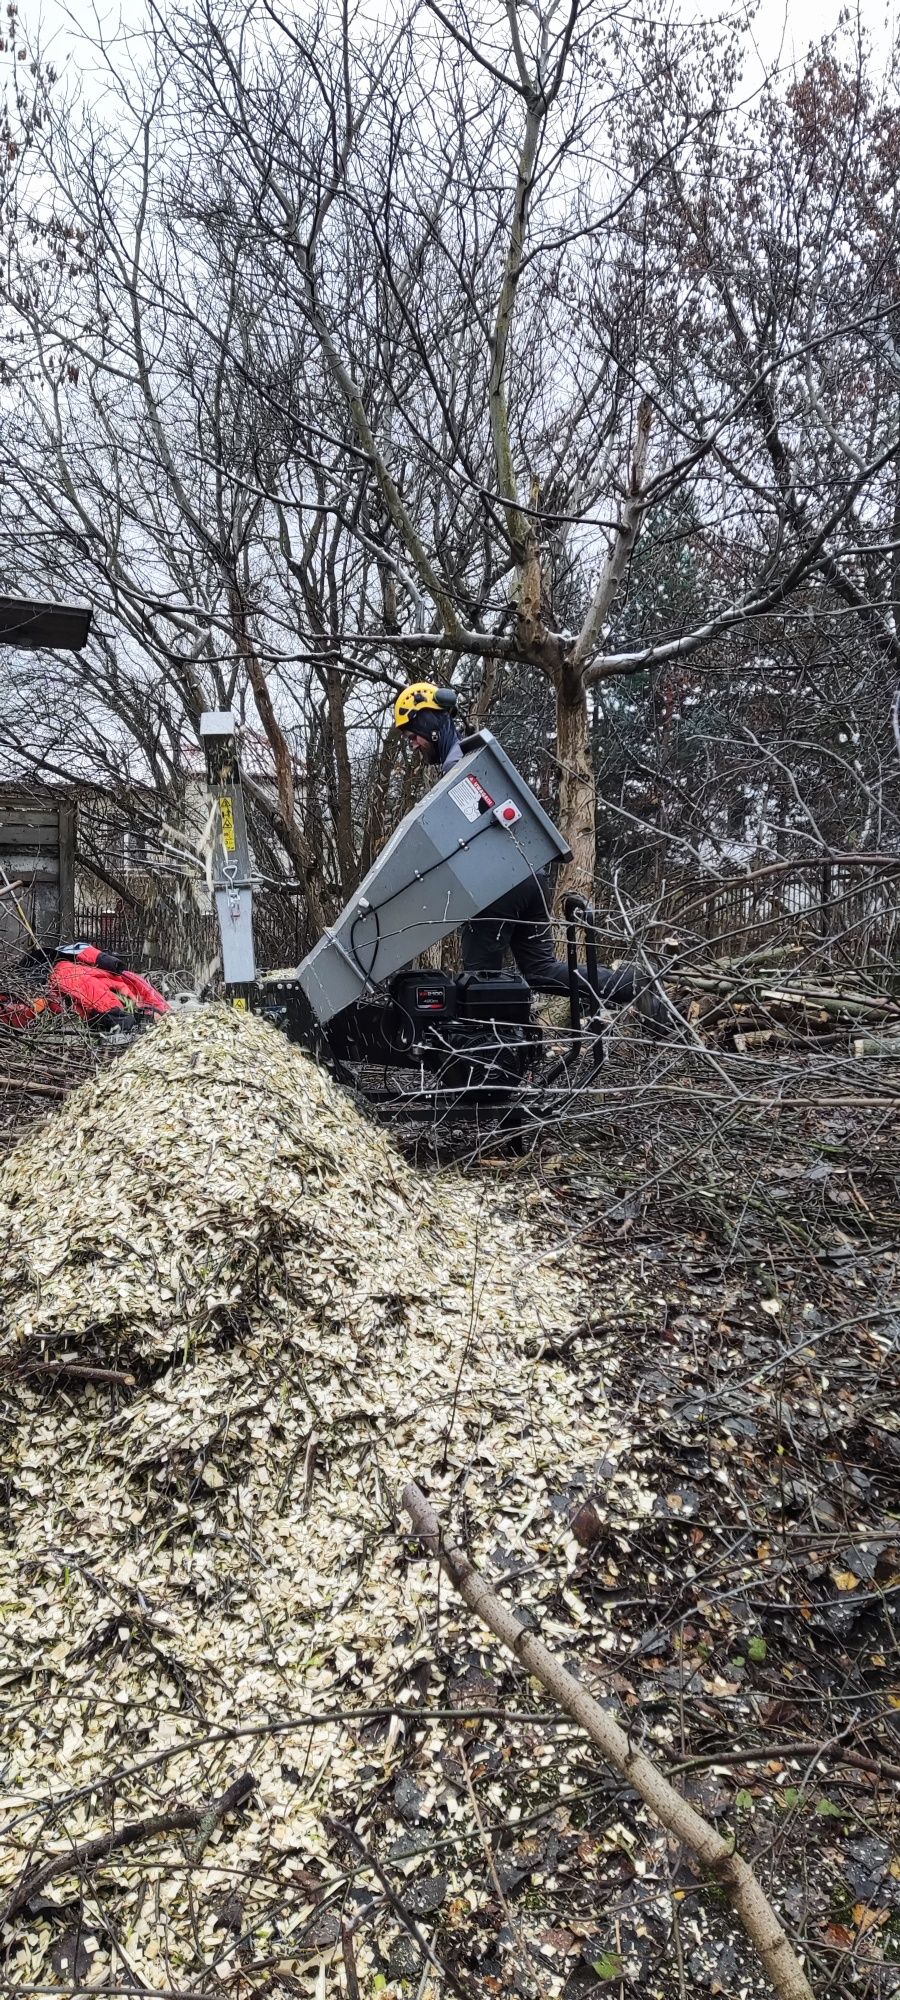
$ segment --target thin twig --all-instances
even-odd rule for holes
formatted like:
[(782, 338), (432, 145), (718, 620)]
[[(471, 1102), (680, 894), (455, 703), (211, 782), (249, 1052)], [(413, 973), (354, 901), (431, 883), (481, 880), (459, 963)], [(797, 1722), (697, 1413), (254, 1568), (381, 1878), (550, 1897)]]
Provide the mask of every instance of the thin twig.
[(114, 1369), (63, 1360), (59, 1361), (19, 1360), (13, 1357), (0, 1358), (0, 1370), (25, 1375), (41, 1374), (56, 1378), (71, 1378), (88, 1382), (129, 1387), (135, 1387), (136, 1379), (132, 1373)]
[(672, 1767), (675, 1774), (681, 1775), (695, 1771), (723, 1766), (742, 1766), (788, 1757), (808, 1755), (824, 1755), (831, 1761), (846, 1764), (856, 1769), (885, 1776), (894, 1782), (900, 1782), (900, 1765), (872, 1756), (847, 1751), (827, 1742), (804, 1739), (792, 1742), (712, 1753), (679, 1762)]
[(497, 1871), (491, 1846), (486, 1833), (474, 1789), (464, 1746), (459, 1743), (459, 1754), (468, 1794), (488, 1870), (507, 1923), (521, 1955), (524, 1965), (540, 1991), (541, 1982), (522, 1933), (508, 1902)]
[(311, 1497), (315, 1473), (318, 1442), (317, 1434), (313, 1431), (310, 1435), (306, 1448), (304, 1463), (304, 1483), (302, 1503), (302, 1512), (305, 1513), (308, 1509)]
[(341, 1946), (346, 1979), (348, 2000), (359, 2000), (359, 1986), (356, 1968), (356, 1963), (351, 1930), (346, 1923), (342, 1923), (341, 1930)]

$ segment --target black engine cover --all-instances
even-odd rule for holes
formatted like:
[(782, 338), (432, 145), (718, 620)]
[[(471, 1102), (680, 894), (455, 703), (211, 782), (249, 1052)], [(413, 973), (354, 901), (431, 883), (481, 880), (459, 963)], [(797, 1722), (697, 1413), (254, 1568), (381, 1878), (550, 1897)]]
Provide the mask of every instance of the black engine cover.
[(457, 1011), (460, 1018), (469, 1021), (506, 1023), (524, 1027), (531, 1019), (531, 990), (524, 978), (517, 973), (466, 971), (456, 981)]
[(391, 1004), (400, 1034), (401, 1042), (417, 1039), (419, 1034), (429, 1023), (442, 1026), (454, 1018), (457, 1010), (457, 982), (442, 972), (413, 972), (400, 974), (390, 982)]
[(277, 1012), (291, 1037), (340, 1063), (426, 1070), (441, 1098), (489, 1105), (505, 1103), (527, 1072), (541, 1030), (531, 1020), (531, 993), (526, 981), (516, 973), (465, 972), (457, 978), (426, 970), (402, 973), (331, 1020), (323, 1030), (316, 1024), (298, 982), (288, 980), (269, 990), (270, 1009)]

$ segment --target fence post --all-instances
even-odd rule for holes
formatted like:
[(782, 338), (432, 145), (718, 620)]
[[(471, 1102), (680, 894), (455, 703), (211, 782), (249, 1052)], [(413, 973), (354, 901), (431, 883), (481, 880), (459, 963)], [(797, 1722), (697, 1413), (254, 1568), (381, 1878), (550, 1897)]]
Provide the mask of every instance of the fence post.
[(822, 864), (821, 872), (820, 909), (820, 926), (823, 939), (829, 938), (831, 931), (831, 911), (830, 906), (833, 898), (832, 877), (832, 869), (830, 860), (825, 860)]
[(76, 806), (68, 802), (59, 804), (59, 931), (60, 941), (74, 939), (75, 905), (75, 860)]

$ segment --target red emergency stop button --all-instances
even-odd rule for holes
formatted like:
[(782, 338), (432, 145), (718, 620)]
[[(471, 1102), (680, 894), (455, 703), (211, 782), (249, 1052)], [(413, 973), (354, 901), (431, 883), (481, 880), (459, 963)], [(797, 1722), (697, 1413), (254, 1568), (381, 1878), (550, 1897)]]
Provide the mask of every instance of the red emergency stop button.
[(509, 827), (521, 819), (521, 812), (511, 799), (494, 808), (493, 816), (497, 823)]

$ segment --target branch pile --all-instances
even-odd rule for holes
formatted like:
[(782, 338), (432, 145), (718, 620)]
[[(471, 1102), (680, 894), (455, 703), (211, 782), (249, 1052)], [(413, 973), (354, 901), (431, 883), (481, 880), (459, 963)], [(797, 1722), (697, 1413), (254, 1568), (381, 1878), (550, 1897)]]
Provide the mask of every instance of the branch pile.
[(103, 1049), (76, 1017), (47, 1014), (21, 1029), (0, 1023), (0, 1153), (14, 1144), (26, 1126), (62, 1102), (70, 1091), (89, 1078), (104, 1056)]
[(819, 967), (813, 969), (777, 963), (775, 954), (767, 964), (756, 958), (740, 961), (717, 960), (706, 966), (674, 969), (667, 980), (689, 1020), (708, 1045), (734, 1049), (739, 1054), (765, 1049), (777, 1054), (778, 1048), (846, 1050), (855, 1055), (900, 1053), (900, 997), (871, 983), (858, 970), (841, 974)]

